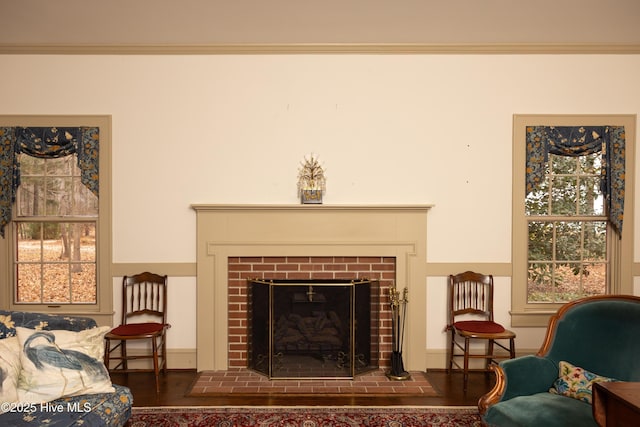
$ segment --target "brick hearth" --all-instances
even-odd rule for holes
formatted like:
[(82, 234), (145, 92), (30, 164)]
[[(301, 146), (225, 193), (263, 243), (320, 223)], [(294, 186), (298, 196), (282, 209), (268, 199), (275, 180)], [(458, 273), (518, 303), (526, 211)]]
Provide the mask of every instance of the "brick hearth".
[(316, 379), (280, 380), (271, 380), (260, 374), (244, 369), (232, 369), (224, 371), (202, 371), (190, 391), (190, 396), (243, 395), (259, 394), (264, 395), (280, 394), (297, 395), (387, 395), (434, 396), (438, 394), (426, 378), (424, 372), (411, 372), (411, 378), (405, 381), (397, 381), (389, 380), (383, 371), (375, 371), (358, 376), (352, 380), (346, 379), (320, 380)]

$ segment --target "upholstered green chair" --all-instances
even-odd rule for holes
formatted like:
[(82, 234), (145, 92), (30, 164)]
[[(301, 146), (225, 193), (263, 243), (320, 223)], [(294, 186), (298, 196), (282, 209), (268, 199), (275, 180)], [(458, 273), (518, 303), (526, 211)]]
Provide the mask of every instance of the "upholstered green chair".
[[(640, 381), (640, 297), (621, 295), (589, 297), (565, 304), (550, 320), (545, 339), (538, 354), (503, 361), (494, 369), (496, 376), (496, 385), (489, 393), (481, 398), (478, 405), (484, 423), (489, 426), (529, 426), (562, 427), (577, 426), (582, 427), (597, 426), (592, 414), (590, 387), (584, 387), (585, 382), (579, 387), (567, 387), (567, 382), (563, 383), (559, 371), (560, 362), (566, 362), (583, 370), (569, 370), (564, 363), (565, 374), (570, 374), (572, 379), (581, 372), (586, 380), (599, 380)], [(558, 394), (548, 390), (557, 390)]]

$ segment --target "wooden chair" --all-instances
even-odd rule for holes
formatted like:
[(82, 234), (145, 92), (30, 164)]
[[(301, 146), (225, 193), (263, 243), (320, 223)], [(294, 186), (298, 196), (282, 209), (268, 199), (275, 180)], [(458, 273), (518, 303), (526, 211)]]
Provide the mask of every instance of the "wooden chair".
[[(458, 369), (463, 369), (463, 389), (467, 390), (469, 363), (469, 359), (485, 359), (485, 371), (488, 371), (490, 363), (496, 363), (497, 359), (515, 358), (515, 334), (494, 321), (493, 304), (493, 276), (468, 271), (455, 275), (450, 275), (448, 281), (449, 318), (446, 330), (450, 331), (450, 342), (448, 350), (448, 373), (452, 372), (454, 363)], [(473, 340), (483, 340), (487, 342), (484, 353), (477, 350), (471, 351), (469, 343)], [(494, 344), (507, 352), (494, 354)], [(463, 357), (463, 366), (459, 364), (453, 359)], [(508, 346), (502, 343), (496, 340), (508, 340)], [(456, 346), (463, 353), (456, 353)], [(462, 344), (459, 338), (463, 340)]]
[[(167, 322), (167, 277), (147, 272), (124, 277), (122, 287), (122, 315), (121, 324), (105, 335), (106, 345), (104, 359), (105, 365), (110, 371), (129, 372), (135, 372), (152, 371), (148, 369), (129, 369), (128, 361), (148, 358), (153, 361), (153, 371), (155, 375), (156, 391), (159, 392), (159, 370), (166, 374), (166, 331), (170, 326)], [(132, 355), (127, 354), (127, 342), (145, 340), (150, 342), (151, 348), (148, 353)], [(120, 347), (120, 356), (115, 356), (110, 355)], [(114, 368), (110, 368), (110, 360), (118, 362)], [(112, 348), (112, 341), (117, 342)]]

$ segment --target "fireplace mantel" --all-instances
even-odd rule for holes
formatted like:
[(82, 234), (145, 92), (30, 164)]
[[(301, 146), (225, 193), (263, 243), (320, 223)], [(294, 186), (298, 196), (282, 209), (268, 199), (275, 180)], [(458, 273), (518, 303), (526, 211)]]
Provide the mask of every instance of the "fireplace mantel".
[(371, 205), (341, 205), (319, 204), (191, 204), (192, 208), (198, 212), (211, 211), (306, 211), (383, 211), (408, 211), (415, 210), (421, 212), (425, 212), (434, 206), (433, 205), (423, 204), (414, 204), (392, 205), (379, 204)]
[(408, 287), (410, 302), (408, 306), (404, 354), (406, 368), (412, 370), (425, 370), (426, 330), (426, 259), (427, 213), (432, 205), (270, 205), (193, 204), (197, 219), (197, 370), (224, 370), (228, 368), (228, 258), (242, 256), (384, 256), (396, 258), (396, 284), (400, 288)]

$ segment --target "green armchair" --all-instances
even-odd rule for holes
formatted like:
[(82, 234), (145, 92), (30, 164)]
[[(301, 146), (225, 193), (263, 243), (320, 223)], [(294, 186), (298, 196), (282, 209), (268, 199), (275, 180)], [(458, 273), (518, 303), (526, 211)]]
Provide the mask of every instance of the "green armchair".
[(563, 360), (600, 376), (620, 381), (640, 381), (640, 297), (624, 295), (610, 295), (589, 297), (565, 304), (550, 320), (545, 339), (537, 354), (504, 361), (494, 368), (496, 375), (496, 385), (491, 391), (481, 398), (478, 404), (484, 424), (490, 426), (543, 426), (547, 427), (558, 426), (597, 426), (592, 414), (592, 406), (585, 401), (549, 392), (559, 375), (559, 363)]

